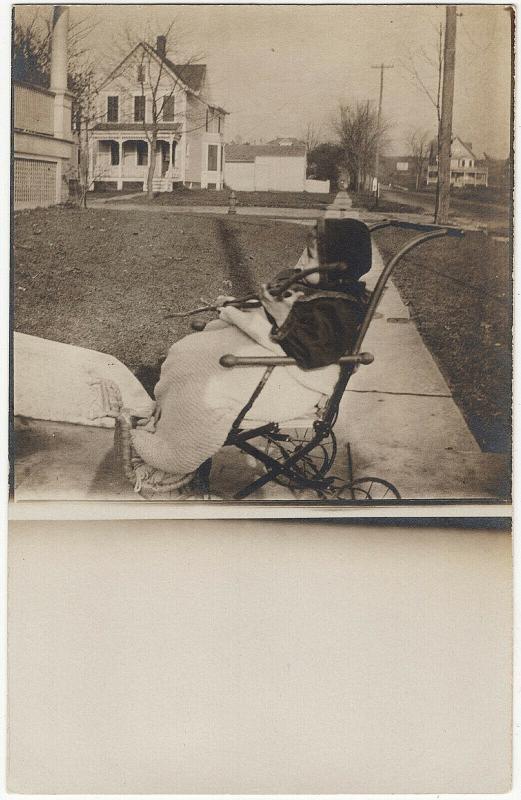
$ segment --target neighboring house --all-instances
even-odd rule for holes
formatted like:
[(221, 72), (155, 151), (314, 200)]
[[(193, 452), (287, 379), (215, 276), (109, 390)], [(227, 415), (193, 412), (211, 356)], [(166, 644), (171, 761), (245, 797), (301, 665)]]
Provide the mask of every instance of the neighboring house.
[[(410, 156), (382, 156), (380, 159), (380, 180), (381, 184), (391, 184), (395, 186), (411, 190), (416, 188), (417, 165), (414, 157)], [(420, 177), (420, 185), (425, 185), (425, 176), (427, 164), (427, 158), (425, 166)]]
[(227, 144), (225, 148), (225, 168), (224, 177), (226, 185), (232, 189), (240, 191), (287, 191), (300, 192), (304, 191), (329, 192), (329, 181), (306, 181), (306, 145), (285, 139), (277, 139), (272, 143), (261, 145), (243, 145)]
[(293, 146), (304, 145), (305, 147), (305, 142), (300, 139), (293, 137), (279, 137), (266, 143), (266, 144), (271, 145), (276, 145), (284, 147), (289, 146)]
[[(480, 186), (485, 188), (488, 184), (488, 171), (487, 167), (479, 166), (476, 157), (472, 151), (472, 147), (471, 143), (466, 143), (457, 136), (452, 139), (451, 151), (450, 182), (452, 186), (457, 187)], [(426, 185), (436, 184), (438, 180), (438, 167), (437, 163), (432, 163), (428, 165)]]
[(76, 151), (71, 129), (71, 112), (72, 96), (67, 90), (67, 48), (68, 8), (56, 7), (53, 23), (50, 89), (13, 80), (13, 134), (14, 144), (13, 163), (14, 173), (13, 192), (15, 209), (53, 205), (68, 200), (68, 177)]
[(211, 101), (206, 64), (174, 64), (166, 55), (166, 37), (158, 36), (155, 49), (145, 43), (139, 43), (103, 83), (99, 95), (99, 122), (95, 125), (91, 135), (90, 160), (90, 173), (96, 184), (122, 189), (129, 187), (146, 189), (150, 145), (146, 130), (150, 131), (152, 120), (152, 86), (158, 81), (157, 99), (162, 111), (158, 122), (157, 153), (153, 186), (154, 191), (171, 191), (174, 184), (182, 184), (192, 187), (223, 189), (223, 136), (226, 111)]

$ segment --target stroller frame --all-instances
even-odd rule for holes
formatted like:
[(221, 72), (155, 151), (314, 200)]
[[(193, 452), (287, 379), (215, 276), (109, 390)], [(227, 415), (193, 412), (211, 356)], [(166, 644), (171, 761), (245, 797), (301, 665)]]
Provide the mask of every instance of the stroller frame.
[[(236, 368), (266, 366), (265, 372), (248, 401), (235, 420), (223, 446), (235, 446), (245, 454), (252, 456), (264, 465), (266, 472), (235, 493), (233, 499), (242, 500), (272, 480), (297, 489), (313, 489), (321, 500), (341, 500), (374, 499), (371, 494), (374, 484), (385, 492), (379, 499), (401, 499), (398, 490), (389, 482), (376, 477), (353, 478), (351, 454), (349, 444), (347, 455), (348, 476), (346, 480), (330, 474), (337, 452), (336, 441), (333, 430), (338, 416), (339, 405), (351, 377), (359, 367), (374, 362), (374, 355), (361, 351), (361, 347), (389, 279), (400, 260), (415, 248), (431, 240), (447, 236), (462, 237), (463, 230), (445, 226), (427, 225), (395, 220), (384, 220), (368, 226), (370, 233), (389, 227), (418, 231), (420, 234), (405, 244), (385, 265), (371, 294), (370, 301), (352, 352), (343, 356), (336, 362), (340, 367), (340, 374), (322, 412), (318, 413), (312, 426), (313, 430), (308, 439), (300, 440), (282, 432), (284, 426), (274, 421), (251, 428), (242, 423), (276, 367), (297, 365), (294, 359), (282, 356), (240, 357), (230, 354), (220, 357), (221, 366), (231, 369)], [(209, 491), (209, 479), (212, 462), (210, 458), (198, 469), (198, 480), (203, 491)], [(312, 453), (318, 449), (322, 451), (319, 467), (314, 464)], [(251, 441), (259, 437), (264, 441), (263, 449)], [(325, 441), (329, 444), (330, 453), (326, 446)]]

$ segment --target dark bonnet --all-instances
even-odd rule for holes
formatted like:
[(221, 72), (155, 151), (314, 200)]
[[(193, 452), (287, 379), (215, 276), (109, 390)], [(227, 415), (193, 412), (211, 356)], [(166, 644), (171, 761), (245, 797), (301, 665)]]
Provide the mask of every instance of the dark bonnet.
[(320, 219), (317, 228), (319, 261), (321, 265), (332, 264), (339, 262), (345, 262), (349, 268), (345, 276), (351, 281), (357, 281), (370, 270), (372, 261), (371, 236), (368, 227), (361, 221), (354, 219)]

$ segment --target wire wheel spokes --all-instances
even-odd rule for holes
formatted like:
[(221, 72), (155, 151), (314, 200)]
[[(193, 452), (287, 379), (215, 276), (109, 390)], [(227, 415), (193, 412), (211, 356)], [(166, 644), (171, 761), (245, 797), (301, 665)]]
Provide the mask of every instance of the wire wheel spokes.
[(397, 488), (390, 482), (380, 478), (372, 477), (363, 477), (353, 480), (351, 483), (345, 484), (335, 491), (334, 498), (344, 500), (366, 501), (370, 500), (384, 501), (400, 500), (401, 496)]
[[(328, 435), (311, 450), (295, 462), (291, 468), (294, 473), (308, 480), (320, 479), (329, 471), (335, 459), (337, 450), (336, 439), (331, 430)], [(283, 429), (279, 435), (275, 438), (267, 436), (265, 451), (271, 458), (282, 464), (294, 454), (296, 450), (311, 442), (316, 433), (313, 427), (305, 429)], [(294, 482), (290, 476), (280, 473), (274, 480), (284, 486), (291, 486)]]

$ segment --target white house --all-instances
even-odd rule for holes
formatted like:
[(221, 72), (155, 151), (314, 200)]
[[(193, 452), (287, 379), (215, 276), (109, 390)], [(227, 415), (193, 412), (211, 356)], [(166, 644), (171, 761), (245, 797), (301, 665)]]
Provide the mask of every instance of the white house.
[(68, 8), (56, 5), (53, 15), (50, 85), (49, 89), (13, 80), (13, 196), (15, 209), (47, 206), (66, 201), (68, 197), (68, 174), (76, 151), (71, 128), (71, 112), (72, 96), (67, 90), (67, 50)]
[(179, 183), (192, 187), (223, 189), (223, 139), (226, 111), (211, 101), (206, 64), (175, 64), (167, 57), (165, 36), (158, 36), (155, 49), (143, 42), (139, 43), (107, 78), (101, 87), (98, 103), (98, 121), (93, 130), (90, 143), (90, 173), (97, 185), (113, 186), (119, 190), (130, 186), (146, 188), (153, 117), (152, 112), (154, 96), (159, 112), (157, 123), (156, 161), (153, 186), (154, 191), (171, 191), (174, 184)]
[[(476, 157), (472, 151), (472, 145), (465, 142), (456, 136), (452, 139), (451, 149), (450, 182), (452, 186), (458, 187), (477, 186), (486, 187), (488, 184), (488, 171), (486, 167), (478, 166)], [(429, 164), (427, 172), (427, 185), (432, 184), (436, 184), (438, 180), (438, 164)]]
[(265, 145), (245, 145), (227, 144), (225, 148), (225, 158), (224, 179), (227, 186), (238, 191), (292, 191), (297, 192), (310, 191), (323, 193), (329, 191), (329, 181), (311, 181), (306, 179), (306, 146), (296, 139), (277, 139)]

